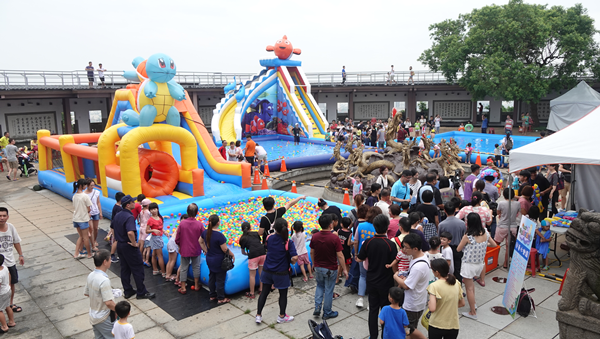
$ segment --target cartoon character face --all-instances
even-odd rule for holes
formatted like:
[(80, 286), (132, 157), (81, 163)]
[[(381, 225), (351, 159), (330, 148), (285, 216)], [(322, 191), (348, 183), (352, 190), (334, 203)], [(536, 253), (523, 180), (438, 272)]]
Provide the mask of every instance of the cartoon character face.
[(288, 59), (294, 54), (298, 55), (302, 53), (300, 49), (294, 49), (290, 41), (288, 40), (285, 34), (281, 39), (277, 40), (275, 46), (267, 46), (266, 51), (273, 51), (278, 58), (282, 60)]
[(173, 79), (176, 73), (176, 66), (173, 60), (168, 56), (162, 53), (158, 53), (151, 56), (147, 59), (146, 64), (146, 72), (149, 78), (153, 81), (159, 83), (165, 83)]

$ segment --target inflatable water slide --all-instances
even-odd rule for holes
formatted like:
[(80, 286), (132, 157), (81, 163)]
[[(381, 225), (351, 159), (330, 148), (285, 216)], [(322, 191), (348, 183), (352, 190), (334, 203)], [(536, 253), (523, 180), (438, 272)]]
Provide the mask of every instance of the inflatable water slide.
[(184, 89), (173, 80), (176, 70), (174, 62), (165, 54), (156, 54), (145, 60), (137, 57), (133, 63), (136, 71), (125, 72), (124, 76), (130, 80), (138, 80), (140, 84), (132, 84), (116, 91), (107, 124), (104, 132), (72, 135), (52, 135), (46, 130), (38, 130), (39, 150), (39, 184), (71, 199), (73, 182), (82, 177), (94, 179), (102, 193), (101, 200), (104, 215), (109, 217), (116, 192), (121, 191), (132, 196), (142, 193), (161, 206), (161, 210), (168, 205), (184, 205), (187, 200), (197, 200), (205, 197), (238, 194), (251, 190), (250, 164), (227, 161), (223, 159)]
[(295, 49), (285, 35), (273, 46), (267, 46), (267, 51), (273, 51), (277, 57), (273, 59), (260, 60), (260, 64), (265, 68), (250, 80), (242, 84), (238, 84), (235, 80), (224, 88), (225, 96), (216, 107), (213, 112), (212, 125), (212, 132), (215, 141), (220, 144), (221, 140), (229, 141), (241, 140), (246, 134), (257, 135), (273, 135), (278, 134), (293, 135), (292, 129), (297, 122), (302, 131), (300, 136), (308, 138), (323, 139), (328, 127), (327, 121), (311, 92), (311, 86), (301, 66), (301, 61), (291, 60), (292, 55), (301, 53), (300, 49)]

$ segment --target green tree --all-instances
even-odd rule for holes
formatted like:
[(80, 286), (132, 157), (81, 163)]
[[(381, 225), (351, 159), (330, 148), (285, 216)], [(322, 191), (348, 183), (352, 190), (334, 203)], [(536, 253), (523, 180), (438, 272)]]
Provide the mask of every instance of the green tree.
[(475, 101), (489, 95), (498, 99), (523, 101), (531, 105), (531, 114), (534, 124), (538, 124), (537, 103), (551, 91), (575, 86), (578, 78), (587, 77), (598, 79), (600, 72), (598, 44), (594, 41), (594, 35), (598, 32), (594, 27), (594, 21), (580, 4), (567, 8), (556, 6), (549, 8), (543, 5), (524, 4), (522, 0), (511, 0), (507, 5), (493, 5), (474, 10), (470, 13), (461, 15), (455, 20), (450, 19), (430, 26), (430, 35), (433, 41), (432, 47), (424, 51), (419, 59), (432, 70), (442, 72), (449, 83), (457, 83), (471, 92)]

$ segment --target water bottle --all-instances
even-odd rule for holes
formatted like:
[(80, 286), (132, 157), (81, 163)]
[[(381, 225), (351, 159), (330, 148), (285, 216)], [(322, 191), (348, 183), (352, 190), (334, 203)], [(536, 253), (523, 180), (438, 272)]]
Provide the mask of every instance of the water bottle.
[(427, 217), (424, 217), (423, 220), (423, 224), (428, 224), (429, 222)]

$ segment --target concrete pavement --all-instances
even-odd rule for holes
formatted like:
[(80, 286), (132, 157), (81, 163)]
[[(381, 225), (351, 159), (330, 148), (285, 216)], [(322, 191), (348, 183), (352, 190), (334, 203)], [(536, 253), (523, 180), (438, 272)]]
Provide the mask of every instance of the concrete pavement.
[[(19, 267), (20, 282), (17, 286), (15, 301), (24, 311), (16, 314), (17, 325), (4, 335), (5, 338), (93, 338), (88, 318), (89, 302), (82, 292), (86, 277), (93, 268), (93, 262), (87, 259), (73, 260), (74, 244), (64, 236), (76, 233), (71, 224), (72, 206), (70, 201), (47, 190), (35, 192), (29, 188), (38, 182), (36, 176), (14, 182), (0, 182), (0, 205), (10, 209), (10, 222), (15, 225), (22, 239), (23, 250), (26, 260), (24, 267)], [(257, 325), (253, 321), (258, 299), (250, 300), (241, 295), (234, 296), (231, 303), (176, 321), (151, 301), (130, 299), (133, 307), (130, 319), (138, 338), (305, 338), (311, 335), (306, 321), (313, 318), (315, 280), (310, 280), (305, 284), (300, 278), (294, 278), (295, 287), (290, 289), (288, 303), (288, 314), (297, 317), (293, 323), (277, 324), (275, 320), (278, 312), (277, 292), (272, 293), (263, 312), (263, 324)], [(493, 338), (497, 339), (524, 338), (558, 338), (558, 325), (555, 319), (560, 284), (539, 278), (526, 277), (525, 286), (537, 288), (532, 296), (536, 304), (537, 318), (530, 316), (526, 318), (494, 315), (489, 308), (493, 306), (500, 306), (505, 285), (491, 281), (494, 276), (506, 277), (507, 272), (501, 268), (486, 275), (486, 288), (476, 285), (476, 301), (479, 306), (477, 321), (461, 317), (460, 338)], [(342, 296), (333, 302), (334, 309), (340, 313), (339, 317), (328, 321), (334, 334), (350, 338), (368, 338), (367, 321), (368, 311), (355, 307), (356, 295), (340, 285), (335, 289)], [(298, 188), (299, 193), (320, 197), (323, 189), (306, 186)], [(121, 288), (120, 278), (109, 272), (113, 288)], [(550, 272), (563, 274), (568, 265), (567, 260), (561, 268), (552, 268)], [(108, 229), (108, 219), (100, 222), (100, 228)], [(559, 256), (568, 260), (567, 254), (559, 249)], [(505, 254), (503, 248), (500, 253), (501, 263)]]

